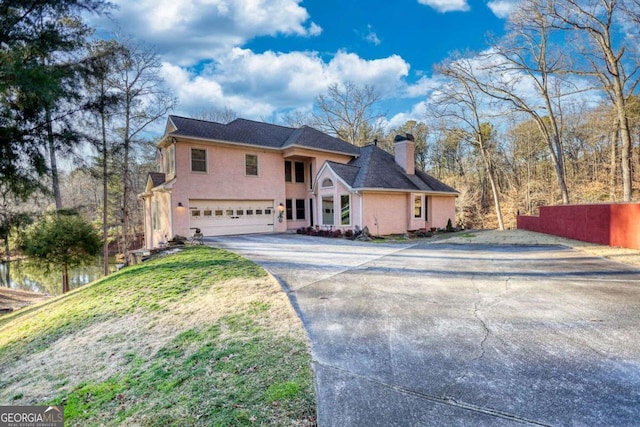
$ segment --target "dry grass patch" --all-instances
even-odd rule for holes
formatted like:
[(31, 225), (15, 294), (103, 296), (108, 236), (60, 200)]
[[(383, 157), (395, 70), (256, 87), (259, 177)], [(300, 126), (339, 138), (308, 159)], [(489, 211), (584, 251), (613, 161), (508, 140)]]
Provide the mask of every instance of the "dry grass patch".
[(640, 250), (621, 248), (584, 242), (551, 235), (524, 230), (472, 230), (472, 231), (457, 233), (445, 237), (447, 238), (434, 243), (466, 243), (489, 244), (534, 245), (560, 245), (579, 250), (588, 254), (606, 258), (619, 262), (635, 266), (640, 268)]

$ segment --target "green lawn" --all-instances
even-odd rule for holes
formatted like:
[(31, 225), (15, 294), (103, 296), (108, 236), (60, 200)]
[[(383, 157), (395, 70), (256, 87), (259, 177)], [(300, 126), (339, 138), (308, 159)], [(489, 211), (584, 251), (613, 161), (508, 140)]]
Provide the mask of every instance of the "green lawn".
[(117, 425), (166, 426), (206, 425), (219, 426), (257, 425), (313, 425), (315, 420), (313, 382), (308, 344), (302, 327), (277, 283), (258, 266), (229, 252), (203, 247), (188, 247), (182, 251), (125, 269), (93, 284), (47, 302), (0, 318), (0, 405), (64, 404), (66, 425), (92, 426)]

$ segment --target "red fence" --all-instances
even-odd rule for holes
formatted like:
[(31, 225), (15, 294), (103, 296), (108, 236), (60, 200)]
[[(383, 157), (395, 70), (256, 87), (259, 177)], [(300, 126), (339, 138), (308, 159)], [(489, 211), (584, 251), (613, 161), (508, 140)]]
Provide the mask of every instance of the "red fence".
[(527, 230), (545, 233), (582, 241), (613, 246), (640, 249), (640, 203), (625, 203), (623, 204), (566, 205), (560, 206), (545, 206), (539, 208), (539, 216), (517, 216), (517, 228)]

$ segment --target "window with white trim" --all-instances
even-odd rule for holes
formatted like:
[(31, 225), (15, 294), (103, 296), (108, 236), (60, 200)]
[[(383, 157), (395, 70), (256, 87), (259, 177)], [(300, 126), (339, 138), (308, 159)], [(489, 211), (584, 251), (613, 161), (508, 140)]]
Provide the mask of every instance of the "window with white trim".
[(248, 176), (258, 176), (258, 156), (253, 154), (245, 154), (245, 175)]
[(419, 219), (423, 218), (422, 214), (423, 212), (423, 200), (422, 195), (415, 195), (414, 198), (414, 217), (415, 219)]
[(351, 223), (350, 214), (350, 195), (346, 194), (347, 195), (342, 195), (340, 196), (341, 214), (341, 219), (340, 221), (341, 225), (348, 225)]
[(334, 225), (334, 200), (333, 196), (323, 196), (321, 201), (322, 205), (321, 210), (322, 208), (322, 225)]
[(322, 187), (325, 188), (329, 188), (334, 186), (333, 181), (329, 178), (325, 178), (322, 182)]
[(286, 219), (289, 220), (293, 220), (293, 200), (291, 199), (286, 199)]
[(285, 181), (295, 183), (305, 183), (305, 166), (304, 162), (292, 161), (285, 161)]
[(286, 199), (286, 220), (305, 220), (306, 218), (305, 199)]
[(191, 171), (198, 173), (207, 173), (207, 150), (198, 148), (191, 148)]
[(176, 145), (172, 144), (166, 148), (164, 154), (164, 173), (167, 175), (175, 175), (175, 146)]
[(153, 229), (156, 230), (160, 230), (161, 226), (160, 225), (160, 204), (158, 199), (157, 196), (154, 200), (152, 212), (152, 217)]
[(288, 182), (292, 182), (292, 163), (289, 161), (285, 161), (285, 181)]
[(305, 200), (303, 199), (296, 199), (295, 202), (295, 211), (296, 219), (299, 220), (304, 220), (305, 218)]
[(294, 172), (295, 182), (300, 183), (304, 183), (305, 181), (305, 172), (304, 163), (300, 162), (294, 162)]

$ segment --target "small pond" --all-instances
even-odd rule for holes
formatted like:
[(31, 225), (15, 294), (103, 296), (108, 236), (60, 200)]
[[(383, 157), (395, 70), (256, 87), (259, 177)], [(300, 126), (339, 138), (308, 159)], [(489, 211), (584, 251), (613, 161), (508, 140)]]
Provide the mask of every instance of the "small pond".
[[(9, 262), (0, 261), (0, 286), (8, 287), (14, 289), (25, 290), (53, 295), (59, 295), (62, 291), (62, 274), (61, 270), (53, 270), (49, 274), (28, 264), (29, 261), (17, 260)], [(85, 267), (70, 270), (69, 285), (72, 290), (99, 279), (103, 276), (104, 266), (102, 257), (98, 257), (92, 265)], [(109, 268), (112, 272), (116, 270), (116, 263), (109, 260)]]

